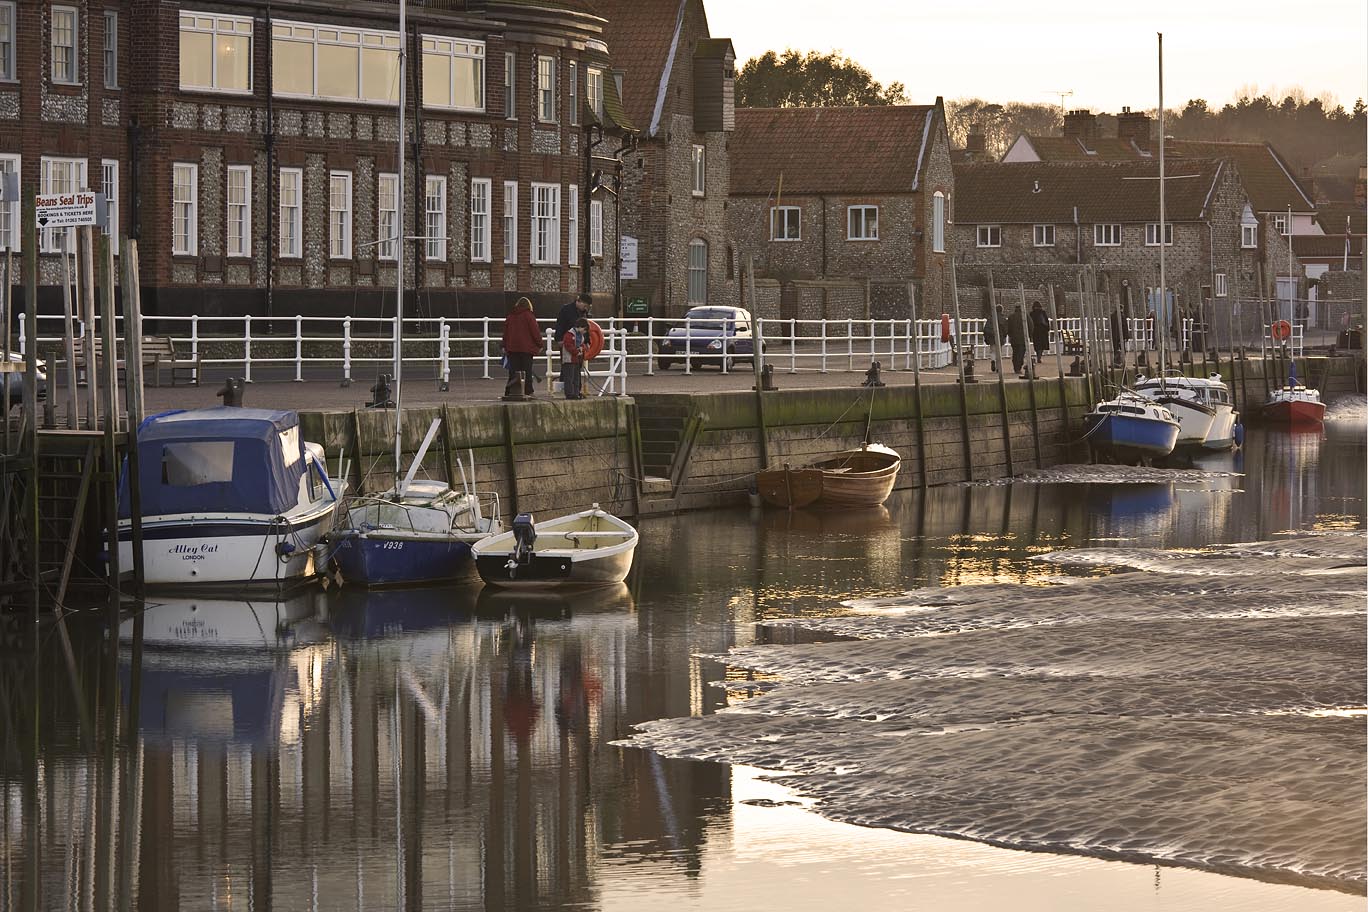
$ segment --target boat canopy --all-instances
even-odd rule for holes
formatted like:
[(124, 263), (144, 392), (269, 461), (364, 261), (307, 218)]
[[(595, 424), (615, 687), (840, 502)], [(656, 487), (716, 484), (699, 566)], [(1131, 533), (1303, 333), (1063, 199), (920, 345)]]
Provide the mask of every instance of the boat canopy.
[[(296, 411), (220, 407), (207, 409), (164, 413), (146, 419), (137, 433), (142, 516), (156, 516), (189, 513), (249, 513), (278, 515), (298, 505), (300, 480), (306, 470)], [(120, 518), (130, 517), (128, 472), (122, 473), (119, 495)]]

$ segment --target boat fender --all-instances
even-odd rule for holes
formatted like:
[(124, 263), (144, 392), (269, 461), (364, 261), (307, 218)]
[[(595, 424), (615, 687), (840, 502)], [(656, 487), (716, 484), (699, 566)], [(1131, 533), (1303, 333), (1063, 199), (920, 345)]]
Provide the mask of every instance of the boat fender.
[(1285, 341), (1291, 337), (1291, 324), (1286, 320), (1279, 320), (1274, 323), (1271, 329), (1273, 339), (1277, 341)]
[(585, 347), (585, 361), (592, 360), (602, 352), (605, 342), (602, 329), (596, 321), (588, 320), (588, 337)]
[(949, 313), (942, 313), (941, 318), (941, 343), (949, 343), (951, 340), (951, 325)]
[(1245, 430), (1242, 423), (1238, 423), (1234, 425), (1232, 434), (1236, 447), (1243, 447), (1245, 436)]
[(286, 559), (296, 550), (296, 546), (292, 542), (286, 541), (277, 542), (275, 549), (279, 558)]

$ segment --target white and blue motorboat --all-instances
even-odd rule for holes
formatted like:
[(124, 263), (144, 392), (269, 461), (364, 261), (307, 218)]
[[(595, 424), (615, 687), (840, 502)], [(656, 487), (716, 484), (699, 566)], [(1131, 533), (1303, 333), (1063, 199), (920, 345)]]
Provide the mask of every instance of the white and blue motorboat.
[[(285, 585), (315, 575), (314, 546), (332, 529), (344, 485), (328, 476), (321, 446), (301, 440), (297, 412), (222, 407), (163, 413), (146, 419), (136, 432), (145, 583), (154, 586), (220, 586)], [(126, 470), (120, 482), (118, 531), (120, 567), (133, 566), (130, 480)]]
[(1170, 371), (1162, 378), (1138, 377), (1133, 388), (1138, 393), (1168, 408), (1181, 425), (1176, 449), (1190, 448), (1218, 451), (1228, 450), (1235, 446), (1240, 435), (1236, 430), (1239, 416), (1235, 410), (1229, 389), (1218, 372), (1206, 377), (1188, 377), (1177, 371)]
[(1166, 457), (1173, 452), (1181, 426), (1167, 408), (1149, 399), (1127, 390), (1112, 399), (1100, 401), (1084, 418), (1085, 437), (1095, 452), (1118, 463), (1128, 463)]

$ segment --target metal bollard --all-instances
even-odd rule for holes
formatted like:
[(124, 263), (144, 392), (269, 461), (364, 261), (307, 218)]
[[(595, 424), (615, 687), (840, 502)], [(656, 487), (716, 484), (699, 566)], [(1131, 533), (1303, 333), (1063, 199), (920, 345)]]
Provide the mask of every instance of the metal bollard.
[(753, 389), (760, 391), (773, 391), (777, 389), (773, 379), (773, 364), (766, 364), (762, 367), (757, 384)]
[(223, 398), (223, 407), (243, 407), (244, 391), (243, 381), (239, 378), (230, 377), (225, 380), (225, 385), (216, 393), (216, 397)]
[(521, 371), (516, 371), (511, 373), (510, 377), (506, 385), (502, 399), (505, 401), (525, 401), (529, 398), (525, 393), (525, 373)]
[(394, 408), (394, 403), (391, 397), (390, 375), (379, 373), (376, 384), (371, 389), (372, 399), (366, 403), (366, 408)]
[(871, 366), (867, 371), (862, 386), (867, 387), (882, 387), (886, 385), (881, 379), (881, 363), (876, 360), (871, 362)]

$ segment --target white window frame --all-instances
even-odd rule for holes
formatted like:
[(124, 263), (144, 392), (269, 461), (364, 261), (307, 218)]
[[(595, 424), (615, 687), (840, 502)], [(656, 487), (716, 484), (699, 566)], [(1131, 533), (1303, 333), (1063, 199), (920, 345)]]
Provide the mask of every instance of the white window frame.
[[(365, 52), (393, 53), (395, 71), (397, 76), (401, 38), (400, 33), (376, 29), (362, 29), (284, 20), (271, 20), (272, 53), (276, 55), (275, 43), (307, 45), (311, 48), (312, 73), (311, 82), (312, 91), (308, 93), (281, 91), (273, 84), (270, 90), (275, 97), (309, 99), (396, 108), (402, 93), (396, 83), (393, 98), (379, 98), (366, 96), (364, 90)], [(323, 94), (319, 89), (319, 47), (356, 48), (356, 95), (337, 95)]]
[(0, 4), (0, 82), (11, 82), (17, 80), (16, 69), (15, 42), (17, 26), (17, 12), (14, 0), (3, 0)]
[(568, 88), (569, 122), (572, 126), (579, 124), (579, 113), (578, 66), (577, 62), (572, 61), (568, 63)]
[(589, 215), (589, 241), (591, 258), (603, 258), (603, 204), (601, 200), (591, 200)]
[(1049, 223), (1039, 223), (1033, 225), (1033, 246), (1040, 248), (1056, 247), (1057, 238), (1056, 225)]
[[(802, 240), (802, 208), (797, 206), (771, 206), (770, 211), (770, 241), (775, 242), (796, 242)], [(794, 216), (792, 225), (790, 225), (790, 215)], [(790, 226), (794, 231), (790, 235)]]
[(976, 246), (980, 248), (1001, 248), (1001, 226), (996, 224), (976, 226)]
[(280, 190), (279, 195), (279, 256), (284, 259), (298, 259), (302, 257), (302, 229), (303, 173), (302, 168), (282, 167), (279, 171)]
[(515, 52), (504, 52), (504, 117), (508, 120), (517, 120), (516, 87), (517, 56)]
[(487, 263), (491, 261), (490, 203), (492, 181), (487, 178), (473, 178), (471, 182), (470, 205), (470, 258), (472, 262)]
[(442, 175), (426, 175), (424, 187), (424, 229), (425, 241), (424, 245), (425, 259), (432, 262), (445, 261), (447, 257), (447, 177)]
[[(879, 207), (875, 205), (853, 205), (847, 207), (847, 240), (853, 242), (879, 241)], [(860, 215), (860, 229), (858, 234), (855, 229), (856, 215), (857, 211)], [(873, 211), (873, 230), (870, 234), (870, 218), (869, 213)]]
[(1122, 225), (1118, 223), (1095, 223), (1094, 228), (1094, 247), (1119, 247), (1122, 243)]
[[(203, 13), (182, 9), (179, 15), (178, 36), (186, 32), (211, 34), (211, 42), (221, 34), (230, 34), (235, 37), (245, 35), (247, 39), (247, 85), (246, 89), (220, 87), (218, 54), (213, 54), (211, 68), (211, 85), (187, 85), (182, 78), (178, 81), (181, 91), (208, 92), (241, 95), (250, 95), (254, 88), (254, 41), (253, 20), (249, 17), (237, 16), (214, 13)], [(211, 26), (205, 27), (198, 23), (203, 19), (211, 20)]]
[(503, 185), (503, 206), (502, 210), (503, 224), (504, 250), (503, 260), (504, 264), (516, 264), (518, 260), (518, 204), (519, 190), (517, 181), (505, 181)]
[[(330, 260), (348, 260), (352, 258), (353, 211), (352, 172), (343, 170), (330, 170), (328, 176), (328, 235)], [(338, 188), (342, 190), (339, 199)]]
[(385, 261), (397, 261), (398, 245), (402, 240), (398, 229), (400, 204), (398, 198), (398, 173), (382, 172), (377, 177), (377, 259)]
[(946, 197), (942, 191), (936, 191), (933, 196), (933, 253), (945, 253), (946, 202)]
[[(689, 306), (707, 305), (708, 300), (708, 286), (709, 246), (706, 240), (701, 238), (694, 238), (689, 241), (687, 250), (686, 269), (686, 298)], [(695, 265), (694, 254), (696, 250), (701, 250), (703, 255), (703, 262), (701, 268)], [(701, 294), (695, 294), (695, 285), (701, 273)]]
[[(173, 256), (194, 256), (198, 254), (198, 164), (186, 162), (173, 162), (171, 242)], [(184, 223), (185, 230), (182, 235), (178, 230), (179, 223)], [(187, 188), (188, 194), (180, 193)], [(188, 181), (181, 179), (188, 175)]]
[[(21, 248), (21, 239), (20, 210), (18, 201), (0, 203), (0, 252), (7, 249), (19, 252)], [(22, 158), (20, 154), (1, 153), (0, 158), (0, 174), (22, 174)]]
[(105, 10), (103, 18), (104, 25), (103, 48), (104, 74), (104, 86), (108, 89), (118, 89), (118, 43), (119, 23), (118, 12), (114, 10)]
[(701, 144), (692, 144), (691, 149), (692, 197), (703, 198), (706, 194), (706, 147)]
[(111, 253), (117, 257), (119, 253), (119, 163), (116, 159), (101, 159), (101, 195), (105, 198), (107, 215), (106, 224), (102, 231), (109, 239)]
[(1214, 276), (1214, 296), (1220, 298), (1227, 297), (1228, 291), (1226, 272), (1217, 272)]
[(1257, 248), (1258, 238), (1258, 223), (1241, 223), (1241, 245), (1242, 249), (1253, 249)]
[(550, 55), (536, 55), (536, 76), (538, 92), (537, 118), (539, 123), (558, 123), (557, 87), (557, 58)]
[[(80, 11), (78, 7), (70, 6), (53, 6), (50, 11), (49, 62), (48, 72), (51, 83), (58, 85), (81, 85), (81, 80), (79, 47), (80, 49)], [(59, 15), (69, 15), (71, 20), (71, 45), (58, 45), (57, 20)], [(66, 62), (70, 74), (58, 74), (58, 49), (69, 51), (69, 57)]]
[(604, 117), (604, 81), (605, 71), (597, 67), (586, 67), (586, 97), (591, 109), (594, 113), (597, 120), (602, 121)]
[(567, 265), (574, 267), (579, 265), (580, 260), (579, 245), (579, 185), (569, 184), (567, 190)]
[(561, 240), (560, 185), (532, 182), (531, 187), (532, 198), (531, 229), (531, 240), (528, 261), (534, 265), (560, 265), (560, 244)]
[(1275, 231), (1280, 235), (1286, 237), (1291, 235), (1291, 231), (1290, 220), (1286, 214), (1275, 214), (1273, 218)]
[[(1147, 223), (1145, 233), (1145, 246), (1159, 246), (1158, 240), (1159, 232), (1159, 223)], [(1172, 246), (1174, 242), (1174, 226), (1172, 222), (1164, 222), (1164, 228), (1165, 246)]]
[[(83, 158), (52, 156), (43, 156), (40, 161), (40, 190), (43, 195), (50, 195), (58, 193), (69, 193), (88, 189), (88, 160)], [(39, 253), (57, 253), (64, 250), (73, 254), (76, 250), (74, 228), (51, 228), (39, 230)], [(70, 180), (66, 182), (67, 186), (55, 186), (52, 175), (55, 166), (70, 167)], [(60, 233), (65, 239), (65, 247), (59, 247), (56, 240)], [(15, 226), (22, 233), (21, 223)], [(16, 218), (22, 218), (16, 210)]]
[[(231, 165), (226, 168), (225, 193), (226, 216), (225, 235), (225, 256), (233, 258), (249, 258), (252, 254), (252, 167), (248, 165)], [(242, 195), (241, 201), (235, 201), (235, 178), (239, 178)]]
[[(430, 102), (425, 95), (422, 105), (427, 108), (474, 112), (485, 112), (487, 99), (486, 43), (481, 41), (424, 34), (421, 38), (422, 56), (446, 57), (448, 61), (448, 104)], [(457, 60), (476, 60), (477, 88), (478, 102), (474, 107), (457, 104)], [(426, 92), (427, 82), (425, 77), (423, 86)]]

